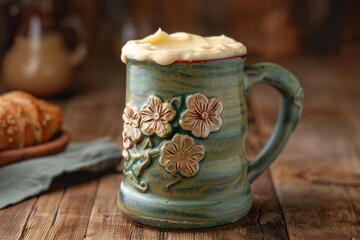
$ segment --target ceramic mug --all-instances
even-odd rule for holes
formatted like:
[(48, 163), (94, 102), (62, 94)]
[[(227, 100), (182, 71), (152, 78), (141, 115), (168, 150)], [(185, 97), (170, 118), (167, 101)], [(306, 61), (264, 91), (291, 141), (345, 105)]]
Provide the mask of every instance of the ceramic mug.
[[(247, 214), (252, 206), (252, 198), (249, 184), (261, 174), (278, 155), (283, 148), (299, 119), (301, 113), (303, 97), (303, 89), (293, 74), (278, 65), (270, 63), (261, 63), (244, 68), (245, 56), (231, 58), (191, 62), (179, 61), (167, 66), (160, 65), (152, 61), (139, 61), (127, 58), (126, 105), (123, 115), (124, 125), (123, 137), (124, 145), (124, 177), (118, 192), (118, 206), (125, 216), (138, 223), (158, 228), (173, 229), (201, 229), (215, 227), (235, 222)], [(281, 97), (279, 116), (274, 130), (268, 142), (253, 162), (248, 164), (244, 145), (247, 129), (247, 113), (246, 96), (252, 87), (260, 82), (273, 86), (280, 91)]]

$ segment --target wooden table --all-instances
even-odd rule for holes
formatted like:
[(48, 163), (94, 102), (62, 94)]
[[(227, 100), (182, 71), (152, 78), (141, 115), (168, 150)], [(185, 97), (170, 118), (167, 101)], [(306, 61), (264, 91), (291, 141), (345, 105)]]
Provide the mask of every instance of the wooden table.
[[(217, 230), (201, 232), (183, 232), (161, 231), (136, 226), (124, 218), (116, 207), (116, 193), (122, 177), (121, 166), (116, 170), (95, 174), (83, 173), (71, 174), (57, 178), (49, 191), (0, 211), (0, 239), (178, 239), (360, 239), (360, 62), (358, 56), (346, 55), (330, 57), (307, 56), (278, 59), (274, 60), (294, 72), (303, 84), (306, 93), (305, 106), (302, 119), (286, 148), (274, 164), (252, 184), (254, 204), (250, 212), (245, 218), (233, 225)], [(54, 101), (62, 106), (65, 114), (65, 126), (76, 141), (88, 140), (108, 135), (115, 137), (120, 147), (122, 123), (121, 117), (123, 108), (124, 68), (119, 62), (114, 61), (111, 65), (91, 58), (76, 75), (79, 80), (75, 83), (76, 93)], [(250, 158), (254, 157), (270, 132), (276, 117), (277, 101), (276, 92), (268, 87), (258, 87), (250, 96), (250, 103), (253, 116), (250, 120), (247, 148)], [(256, 60), (249, 58), (248, 63)]]

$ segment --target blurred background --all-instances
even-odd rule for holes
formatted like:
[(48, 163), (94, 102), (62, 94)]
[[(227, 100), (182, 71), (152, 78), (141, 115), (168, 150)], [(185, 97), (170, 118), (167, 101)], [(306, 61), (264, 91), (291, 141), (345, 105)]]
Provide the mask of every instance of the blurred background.
[[(145, 1), (135, 0), (32, 0), (0, 0), (0, 61), (2, 65), (0, 90), (5, 91), (9, 89), (26, 89), (40, 96), (60, 95), (65, 96), (107, 87), (114, 82), (124, 78), (124, 65), (120, 60), (121, 48), (128, 40), (142, 38), (154, 32), (160, 27), (168, 33), (183, 31), (207, 36), (224, 34), (245, 44), (248, 49), (248, 64), (257, 61), (274, 61), (299, 56), (336, 56), (346, 54), (358, 59), (360, 52), (360, 2), (355, 0), (259, 0), (249, 1), (227, 0), (185, 0), (179, 1), (149, 0)], [(32, 48), (45, 48), (46, 55), (34, 56)], [(50, 73), (39, 73), (39, 69), (47, 69), (54, 68), (54, 78), (49, 77)], [(58, 40), (63, 38), (65, 45), (61, 45)]]

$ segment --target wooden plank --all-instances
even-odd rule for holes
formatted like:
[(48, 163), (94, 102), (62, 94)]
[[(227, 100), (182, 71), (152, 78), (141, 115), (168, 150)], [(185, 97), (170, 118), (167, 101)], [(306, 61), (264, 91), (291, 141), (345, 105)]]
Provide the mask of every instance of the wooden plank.
[[(337, 105), (337, 98), (332, 95), (332, 91), (329, 87), (331, 82), (342, 81), (333, 77), (343, 64), (341, 60), (331, 63), (318, 59), (306, 58), (300, 59), (286, 59), (286, 65), (298, 75), (304, 85), (306, 96), (303, 117), (296, 131), (284, 151), (270, 169), (278, 197), (283, 210), (287, 228), (290, 238), (295, 239), (356, 239), (360, 237), (360, 227), (358, 205), (354, 204), (360, 202), (359, 185), (360, 174), (359, 159), (359, 132), (346, 115)], [(257, 92), (257, 97), (261, 103), (264, 119), (275, 119), (274, 111), (276, 107), (273, 94), (268, 94), (268, 88)], [(272, 125), (267, 122), (265, 127), (267, 134), (270, 132)], [(346, 79), (354, 83), (357, 79), (354, 74), (348, 76), (352, 80)], [(356, 104), (359, 110), (360, 105)], [(337, 87), (341, 88), (341, 84)]]
[[(68, 181), (69, 183), (65, 190), (60, 187), (57, 191), (44, 194), (40, 197), (38, 202), (34, 207), (33, 212), (30, 216), (23, 234), (24, 239), (30, 239), (75, 238), (81, 237), (85, 235), (90, 214), (97, 186), (97, 180), (93, 175), (85, 176), (79, 175), (78, 177), (74, 176), (67, 176), (61, 179), (64, 188), (64, 182)], [(106, 101), (109, 101), (106, 94), (101, 92), (76, 98), (65, 107), (68, 126), (74, 128), (70, 131), (76, 139), (86, 140), (103, 135), (111, 131), (111, 124), (105, 121), (114, 119), (111, 115), (120, 111), (114, 111), (114, 104), (110, 104), (106, 105)], [(92, 182), (89, 185), (77, 186), (77, 184), (82, 184), (88, 180)], [(102, 111), (102, 115), (97, 114), (99, 107)], [(98, 121), (98, 125), (93, 123)]]
[[(256, 221), (260, 228), (262, 233), (262, 238), (277, 239), (288, 239), (288, 234), (286, 228), (285, 221), (279, 201), (275, 191), (272, 179), (270, 173), (267, 169), (252, 185), (252, 189), (254, 198), (254, 205), (257, 210), (257, 217)], [(249, 132), (247, 139), (248, 144), (245, 146), (248, 150), (248, 157), (250, 160), (254, 159), (259, 152), (264, 143), (263, 138), (263, 127), (264, 123), (261, 115), (259, 102), (256, 101), (256, 98), (250, 96), (250, 100), (248, 102), (250, 112), (249, 117)]]
[[(95, 198), (95, 190), (86, 186), (88, 181), (94, 182), (90, 185), (96, 185), (96, 182), (99, 175), (93, 174), (77, 173), (74, 174), (63, 176), (57, 179), (50, 190), (46, 193), (39, 196), (38, 200), (34, 206), (31, 214), (29, 217), (21, 239), (51, 239), (55, 238), (66, 239), (72, 239), (78, 228), (82, 227), (77, 225), (79, 221), (83, 221), (82, 225), (86, 224), (83, 218), (86, 218), (87, 213), (90, 213), (91, 209), (91, 200)], [(77, 226), (73, 228), (68, 226), (73, 223)], [(83, 199), (87, 199), (88, 203), (83, 204)], [(62, 232), (66, 225), (68, 229)], [(79, 189), (77, 185), (84, 185)], [(81, 235), (81, 228), (79, 231)], [(86, 210), (81, 210), (82, 208)], [(61, 234), (56, 233), (61, 232)]]
[[(57, 216), (46, 238), (53, 239), (76, 239), (85, 238), (92, 210), (99, 184), (98, 180), (94, 174), (78, 178), (74, 175), (72, 180), (76, 183), (68, 187), (57, 211)], [(112, 126), (120, 124), (114, 122), (108, 123), (116, 118), (116, 113), (119, 113), (118, 104), (113, 105), (112, 96), (106, 90), (89, 94), (83, 95), (70, 102), (66, 108), (66, 113), (68, 126), (73, 134), (75, 139), (80, 140), (86, 140), (104, 135), (108, 135), (112, 130)]]
[(94, 92), (77, 96), (70, 100), (65, 107), (65, 127), (72, 135), (73, 141), (86, 141), (103, 136), (107, 136), (116, 128), (122, 127), (120, 121), (121, 117), (119, 104), (113, 100), (115, 94), (110, 94), (105, 90)]
[(32, 207), (36, 202), (37, 198), (31, 198), (20, 203), (9, 207), (4, 209), (0, 211), (0, 222), (1, 220), (0, 229), (0, 240), (16, 239), (20, 239), (23, 235), (24, 228), (29, 217), (32, 211)]
[(38, 239), (36, 240), (44, 239), (52, 226), (57, 214), (58, 209), (64, 193), (64, 189), (65, 185), (64, 179), (57, 179), (52, 185), (50, 189), (46, 193), (39, 196), (36, 202), (32, 207), (32, 212), (27, 220), (26, 225), (23, 231), (21, 239)]
[(110, 174), (102, 177), (99, 181), (98, 192), (97, 190), (96, 197), (93, 207), (91, 211), (90, 221), (88, 227), (85, 239), (94, 239), (98, 240), (105, 239), (125, 239), (125, 234), (123, 230), (126, 226), (122, 223), (125, 221), (120, 213), (117, 208), (116, 201), (118, 187), (120, 182), (122, 178), (122, 174), (118, 173), (114, 174)]
[(72, 183), (66, 190), (58, 209), (50, 231), (46, 234), (44, 239), (82, 239), (85, 235), (91, 211), (98, 186), (97, 179), (92, 174), (82, 175), (78, 173), (71, 176), (68, 181)]

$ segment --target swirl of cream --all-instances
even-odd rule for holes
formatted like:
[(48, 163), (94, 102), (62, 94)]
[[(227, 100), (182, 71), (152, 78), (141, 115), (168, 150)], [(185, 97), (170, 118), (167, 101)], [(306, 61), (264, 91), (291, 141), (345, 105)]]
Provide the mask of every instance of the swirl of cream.
[(197, 35), (183, 32), (179, 32), (171, 34), (168, 34), (160, 29), (157, 32), (140, 40), (131, 40), (126, 43), (122, 49), (121, 59), (125, 64), (127, 58), (134, 59), (140, 61), (152, 60), (161, 65), (168, 65), (180, 60), (193, 61), (218, 59), (246, 55), (246, 48), (243, 44), (223, 35), (208, 37), (204, 37)]

